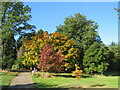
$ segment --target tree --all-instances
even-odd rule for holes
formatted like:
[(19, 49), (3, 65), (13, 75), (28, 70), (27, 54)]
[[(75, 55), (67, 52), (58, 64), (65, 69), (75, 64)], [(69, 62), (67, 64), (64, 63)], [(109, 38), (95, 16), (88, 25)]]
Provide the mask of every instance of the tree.
[(58, 52), (56, 51), (61, 50), (64, 56), (65, 56), (64, 59), (65, 64), (64, 67), (65, 65), (65, 70), (68, 71), (76, 70), (75, 69), (75, 64), (79, 65), (80, 62), (81, 64), (81, 60), (79, 59), (80, 55), (79, 56), (80, 52), (78, 48), (78, 47), (73, 40), (69, 40), (68, 37), (58, 32), (55, 32), (50, 35), (50, 40), (49, 44), (53, 46), (55, 51)]
[(109, 64), (108, 60), (109, 58), (109, 54), (108, 49), (104, 44), (100, 44), (97, 42), (93, 42), (95, 43), (91, 45), (89, 49), (85, 52), (83, 62), (84, 67), (84, 71), (87, 73), (92, 73), (90, 74), (98, 72), (99, 73), (103, 74), (104, 71), (106, 71)]
[[(118, 19), (120, 19), (120, 7), (119, 9), (120, 6), (117, 7), (119, 8), (114, 8), (118, 13)], [(120, 2), (118, 2), (118, 5), (120, 5)]]
[(98, 25), (92, 20), (87, 20), (86, 16), (79, 14), (81, 13), (76, 13), (78, 14), (75, 14), (75, 16), (67, 17), (64, 22), (64, 25), (57, 26), (57, 31), (66, 36), (70, 39), (74, 41), (75, 41), (75, 42), (79, 47), (80, 52), (81, 50), (80, 56), (81, 56), (80, 58), (82, 61), (84, 54), (89, 47), (95, 42), (97, 42), (101, 43), (101, 39), (96, 30), (98, 27)]
[(25, 53), (23, 55), (23, 60), (24, 58), (23, 64), (26, 66), (30, 66), (28, 67), (36, 65), (38, 62), (39, 56), (37, 56), (41, 53), (39, 51), (43, 49), (45, 46), (46, 45), (51, 45), (54, 49), (55, 52), (58, 52), (60, 49), (63, 55), (64, 55), (64, 59), (63, 60), (65, 63), (65, 65), (64, 65), (67, 71), (68, 70), (75, 69), (75, 66), (74, 65), (79, 63), (80, 62), (79, 55), (80, 51), (79, 50), (75, 44), (74, 41), (70, 40), (69, 40), (67, 36), (60, 34), (62, 33), (57, 32), (51, 33), (53, 34), (48, 34), (48, 32), (42, 32), (44, 33), (31, 37), (31, 40), (26, 40), (26, 41), (23, 45), (25, 48)]
[(43, 32), (45, 32), (41, 29), (37, 31), (37, 35), (42, 35)]
[[(29, 6), (24, 6), (22, 2), (2, 2), (2, 13), (1, 18), (2, 16), (1, 22), (2, 38), (2, 45), (3, 49), (2, 58), (3, 68), (7, 68), (5, 67), (9, 64), (10, 65), (9, 69), (14, 62), (15, 62), (17, 52), (16, 54), (16, 46), (15, 44), (17, 42), (15, 41), (14, 36), (20, 34), (25, 33), (26, 30), (30, 30), (30, 31), (34, 29), (32, 28), (36, 28), (34, 26), (29, 24), (27, 21), (29, 21), (31, 17), (31, 15), (29, 15), (29, 14), (31, 10)], [(13, 51), (15, 52), (15, 53), (10, 52)], [(10, 61), (11, 60), (13, 61)]]
[[(110, 64), (108, 68), (108, 71), (118, 71), (119, 69), (118, 64), (120, 63), (119, 54), (118, 55), (119, 51), (119, 48), (118, 43), (113, 42), (108, 46), (109, 52), (109, 64)], [(114, 67), (114, 68), (113, 69), (113, 67)]]
[(62, 69), (61, 65), (63, 65), (63, 60), (64, 56), (63, 56), (61, 51), (59, 51), (56, 53), (53, 49), (53, 47), (49, 45), (45, 45), (45, 48), (39, 52), (42, 53), (40, 55), (38, 67), (39, 69), (40, 67), (41, 71), (48, 71), (46, 72), (50, 71), (49, 72), (53, 70), (55, 72), (60, 72)]
[(40, 35), (44, 32), (43, 31), (42, 29), (38, 30), (37, 32), (35, 31), (21, 34), (17, 41), (17, 45), (18, 51), (19, 49), (23, 44), (26, 40), (31, 40), (32, 35), (33, 36)]
[[(43, 30), (41, 29), (39, 30), (36, 32), (37, 31), (27, 33), (21, 34), (17, 41), (17, 59), (15, 63), (16, 64), (20, 65), (18, 66), (20, 67), (24, 67), (25, 68), (22, 63), (23, 59), (22, 57), (25, 51), (24, 42), (25, 44), (26, 40), (31, 40), (32, 35), (33, 36), (40, 35), (43, 33)], [(33, 65), (33, 67), (34, 67), (34, 66)]]
[(30, 40), (26, 40), (23, 45), (23, 46), (25, 50), (25, 51), (22, 57), (23, 59), (23, 61), (22, 61), (24, 65), (24, 66), (31, 67), (35, 67), (38, 63), (39, 56), (40, 52), (40, 50), (42, 50), (47, 43), (48, 38), (48, 34), (49, 33), (45, 32), (41, 34), (37, 34), (36, 36), (32, 36)]
[(113, 8), (118, 12), (120, 12), (120, 9), (116, 8)]
[(14, 37), (11, 33), (11, 36), (10, 34), (8, 38), (5, 39), (7, 40), (3, 39), (6, 41), (2, 41), (6, 43), (3, 44), (3, 48), (2, 55), (3, 53), (2, 60), (3, 58), (2, 62), (3, 68), (11, 68), (11, 67), (14, 63), (17, 56), (16, 57), (17, 50), (16, 52), (15, 41)]
[(25, 33), (20, 35), (20, 36), (17, 40), (17, 48), (19, 51), (20, 47), (22, 47), (23, 43), (27, 40), (30, 40), (32, 36), (35, 36), (36, 34), (36, 32), (28, 32), (30, 33)]

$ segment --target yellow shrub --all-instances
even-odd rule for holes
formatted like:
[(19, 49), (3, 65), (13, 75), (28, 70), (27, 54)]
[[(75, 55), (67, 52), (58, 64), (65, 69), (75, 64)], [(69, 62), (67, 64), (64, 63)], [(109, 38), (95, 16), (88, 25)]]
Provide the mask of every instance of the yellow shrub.
[(81, 70), (76, 70), (72, 72), (72, 76), (76, 76), (74, 77), (79, 78), (84, 75), (83, 71)]

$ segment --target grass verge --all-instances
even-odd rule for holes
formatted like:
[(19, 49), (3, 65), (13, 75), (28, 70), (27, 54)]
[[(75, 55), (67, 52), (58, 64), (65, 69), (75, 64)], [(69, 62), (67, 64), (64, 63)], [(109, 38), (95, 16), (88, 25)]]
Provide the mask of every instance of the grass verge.
[(12, 79), (16, 76), (17, 76), (18, 72), (14, 72), (6, 71), (2, 71), (4, 72), (0, 73), (1, 76), (2, 74), (2, 88), (4, 89), (8, 87)]
[(55, 75), (55, 77), (49, 78), (42, 78), (39, 76), (33, 76), (32, 78), (35, 84), (35, 87), (38, 88), (118, 88), (118, 76), (102, 76), (98, 75), (88, 76), (83, 76), (83, 78), (77, 79), (71, 76), (71, 74), (67, 73), (63, 73), (57, 74), (53, 73), (55, 74), (52, 73), (52, 75)]

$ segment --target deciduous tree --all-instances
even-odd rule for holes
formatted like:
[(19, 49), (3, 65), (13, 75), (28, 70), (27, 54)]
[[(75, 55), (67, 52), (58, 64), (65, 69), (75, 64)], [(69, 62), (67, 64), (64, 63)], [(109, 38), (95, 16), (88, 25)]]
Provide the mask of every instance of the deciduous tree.
[(91, 45), (89, 49), (85, 52), (84, 59), (83, 58), (84, 71), (87, 73), (92, 73), (90, 74), (97, 72), (103, 74), (103, 72), (107, 70), (109, 64), (108, 60), (109, 58), (109, 54), (108, 49), (104, 44), (100, 44), (97, 42), (93, 42), (95, 43)]
[[(16, 58), (16, 53), (12, 53), (11, 51), (12, 51), (16, 52), (16, 48), (14, 36), (25, 32), (27, 30), (33, 30), (34, 26), (29, 24), (28, 21), (29, 19), (30, 21), (31, 15), (29, 15), (29, 14), (31, 10), (29, 6), (22, 5), (24, 4), (21, 2), (2, 2), (2, 9), (1, 22), (2, 38), (3, 54), (2, 52), (3, 59), (2, 57), (3, 64), (3, 68), (7, 68), (5, 67), (9, 65), (7, 64), (11, 65), (10, 64), (12, 65), (14, 62)], [(9, 69), (11, 67), (10, 65)], [(13, 40), (10, 40), (11, 39)], [(11, 55), (12, 54), (14, 55)], [(13, 61), (10, 61), (11, 60)]]
[(62, 54), (65, 56), (63, 60), (64, 60), (65, 64), (64, 67), (65, 65), (66, 70), (68, 69), (72, 69), (70, 68), (74, 69), (75, 66), (74, 65), (79, 63), (80, 62), (79, 58), (79, 54), (80, 52), (76, 45), (75, 45), (74, 41), (68, 39), (68, 37), (65, 37), (67, 36), (60, 34), (62, 33), (57, 32), (51, 33), (53, 34), (48, 34), (47, 32), (43, 32), (42, 34), (35, 36), (31, 37), (31, 40), (27, 40), (24, 44), (24, 46), (26, 50), (26, 51), (23, 56), (24, 60), (24, 62), (23, 60), (24, 65), (28, 65), (28, 66), (32, 65), (37, 64), (39, 56), (37, 56), (41, 53), (39, 51), (43, 49), (46, 46), (44, 45), (49, 45), (53, 46), (53, 47), (56, 53), (57, 52), (60, 50), (61, 50)]
[[(80, 52), (81, 50), (80, 56), (81, 56), (80, 58), (82, 61), (84, 54), (89, 47), (95, 42), (97, 42), (101, 43), (101, 39), (99, 35), (98, 34), (97, 29), (98, 27), (97, 22), (96, 24), (93, 20), (89, 20), (85, 17), (87, 16), (81, 15), (80, 13), (76, 13), (78, 14), (75, 14), (75, 16), (67, 17), (64, 22), (64, 25), (57, 26), (57, 31), (68, 37), (70, 39), (74, 41), (76, 41), (74, 42), (78, 45)], [(82, 63), (81, 64), (82, 66)]]
[(40, 51), (40, 55), (38, 67), (39, 69), (40, 67), (41, 71), (48, 71), (46, 72), (50, 71), (49, 72), (53, 70), (55, 72), (60, 72), (62, 69), (61, 65), (63, 65), (63, 60), (64, 56), (63, 56), (61, 51), (60, 50), (56, 53), (53, 48), (53, 47), (49, 45), (45, 45), (45, 48), (44, 49)]

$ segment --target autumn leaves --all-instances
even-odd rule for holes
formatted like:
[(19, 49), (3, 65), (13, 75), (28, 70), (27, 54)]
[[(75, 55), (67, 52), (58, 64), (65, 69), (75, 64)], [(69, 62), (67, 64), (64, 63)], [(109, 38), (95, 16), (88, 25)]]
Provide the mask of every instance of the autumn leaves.
[[(23, 63), (25, 66), (29, 66), (30, 67), (36, 65), (44, 71), (50, 71), (50, 67), (51, 69), (55, 64), (57, 68), (53, 70), (55, 71), (59, 71), (60, 69), (60, 62), (63, 68), (64, 67), (65, 70), (68, 70), (74, 67), (75, 63), (76, 63), (78, 62), (79, 52), (80, 54), (79, 50), (75, 44), (74, 41), (68, 39), (68, 37), (58, 32), (55, 32), (51, 34), (48, 34), (48, 32), (42, 32), (44, 33), (34, 36), (31, 37), (31, 40), (26, 40), (26, 41), (23, 45), (25, 49), (25, 51), (22, 57), (23, 59)], [(63, 60), (64, 64), (63, 66), (62, 62)], [(46, 68), (46, 69), (43, 68), (47, 67)], [(58, 67), (59, 65), (59, 69)], [(49, 70), (48, 68), (49, 66)], [(59, 70), (57, 70), (58, 68)]]

